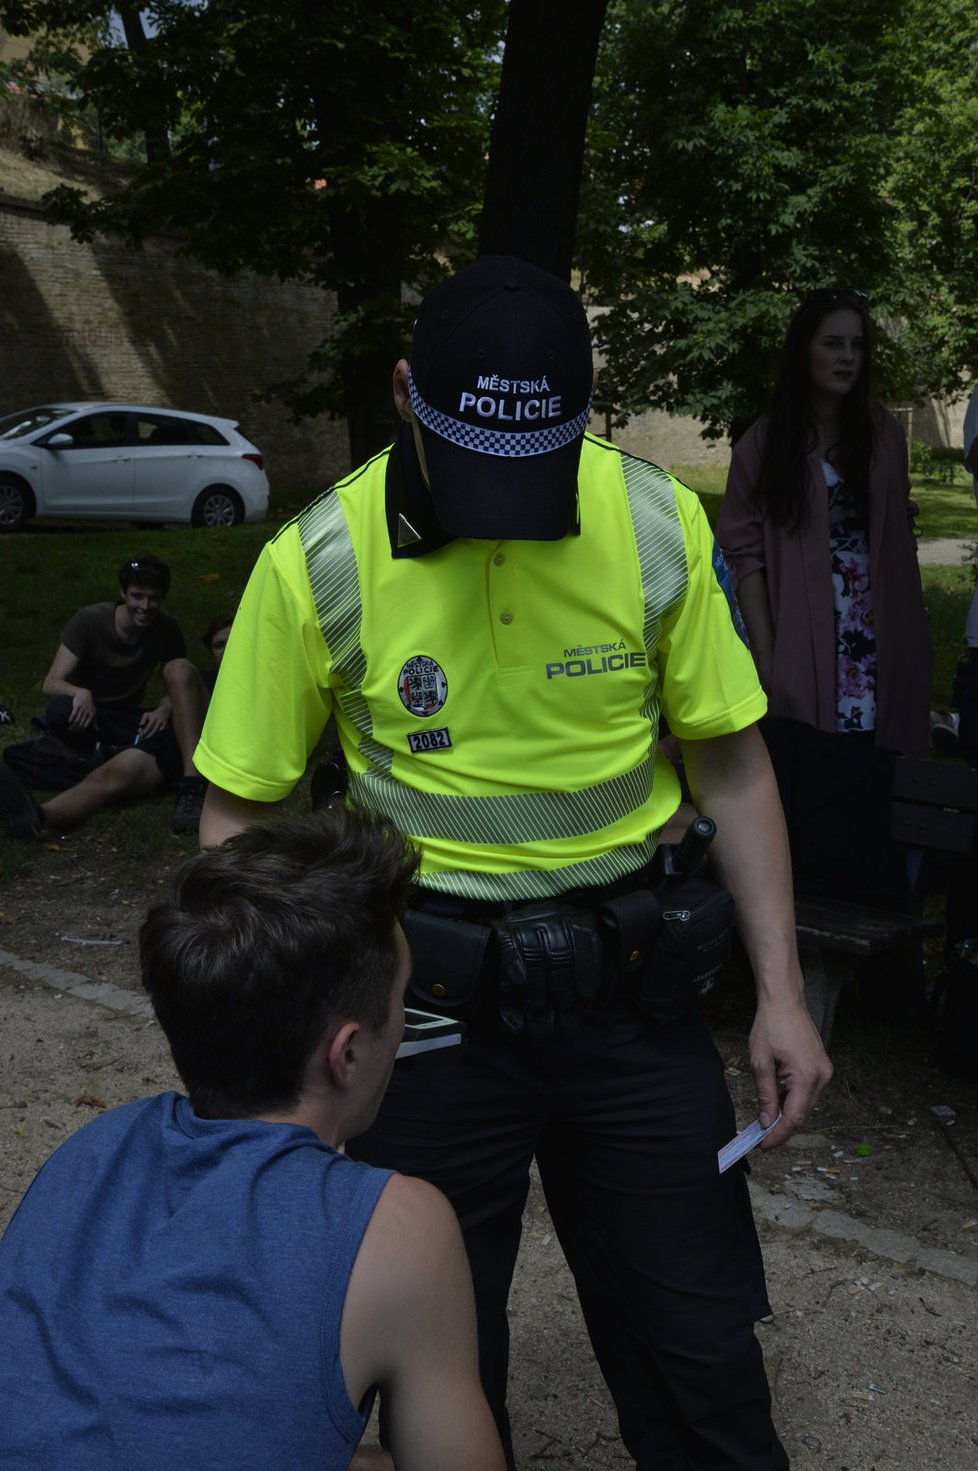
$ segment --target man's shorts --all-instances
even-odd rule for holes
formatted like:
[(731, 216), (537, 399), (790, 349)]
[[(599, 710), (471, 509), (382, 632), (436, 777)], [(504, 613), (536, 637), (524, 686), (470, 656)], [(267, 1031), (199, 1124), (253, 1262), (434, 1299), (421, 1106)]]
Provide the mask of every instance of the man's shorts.
[(79, 752), (96, 756), (98, 764), (129, 748), (139, 749), (154, 759), (168, 787), (177, 785), (182, 774), (183, 764), (179, 747), (170, 725), (148, 737), (140, 735), (139, 724), (144, 713), (141, 709), (128, 710), (96, 705), (96, 722), (82, 732), (71, 730), (67, 724), (73, 702), (66, 696), (58, 696), (49, 701), (45, 716), (48, 731)]

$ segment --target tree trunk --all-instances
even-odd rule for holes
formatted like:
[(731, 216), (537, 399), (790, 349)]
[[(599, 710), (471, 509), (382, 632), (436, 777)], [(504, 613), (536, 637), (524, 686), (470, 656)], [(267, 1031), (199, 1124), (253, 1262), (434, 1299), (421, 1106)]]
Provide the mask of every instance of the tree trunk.
[(498, 104), (493, 124), (487, 182), (479, 239), (479, 254), (515, 254), (568, 281), (572, 263), (586, 127), (596, 56), (608, 0), (511, 0)]
[[(120, 8), (119, 13), (128, 49), (136, 56), (145, 51), (150, 42), (145, 31), (139, 10)], [(144, 135), (147, 163), (170, 158), (169, 140), (165, 126), (161, 123), (147, 127)]]
[[(325, 180), (324, 230), (315, 251), (330, 263), (326, 275), (336, 283), (339, 374), (343, 385), (351, 462), (354, 469), (391, 442), (397, 427), (390, 382), (403, 337), (401, 308), (404, 262), (401, 204), (396, 197), (358, 192), (350, 176), (355, 174), (351, 137), (359, 148), (384, 135), (386, 114), (368, 124), (362, 113), (362, 99), (356, 90), (322, 86), (316, 68), (323, 51), (321, 40), (327, 21), (322, 0), (302, 0), (301, 11), (309, 39), (308, 80)], [(377, 46), (371, 70), (371, 85), (378, 97), (399, 98), (410, 85), (405, 46), (394, 53)], [(410, 12), (392, 0), (380, 6), (405, 24), (410, 24)]]
[(376, 198), (358, 212), (337, 208), (331, 218), (330, 245), (338, 276), (337, 303), (339, 317), (359, 312), (363, 325), (361, 340), (344, 351), (341, 371), (344, 387), (351, 466), (357, 467), (392, 441), (398, 423), (393, 401), (391, 382), (402, 334), (400, 311), (403, 270), (399, 205), (391, 198)]

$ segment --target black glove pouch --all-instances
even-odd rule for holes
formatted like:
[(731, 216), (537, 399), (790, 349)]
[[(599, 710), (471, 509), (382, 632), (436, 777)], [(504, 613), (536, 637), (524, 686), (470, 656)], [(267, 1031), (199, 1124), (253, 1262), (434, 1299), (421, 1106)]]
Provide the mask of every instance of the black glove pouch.
[(602, 983), (602, 942), (590, 913), (572, 906), (554, 902), (528, 906), (492, 922), (501, 1023), (511, 1032), (541, 1037), (572, 1029), (578, 1024), (580, 1008), (592, 1002)]
[(605, 903), (601, 910), (602, 919), (616, 939), (619, 975), (634, 976), (634, 1000), (653, 1020), (662, 1023), (689, 1017), (698, 1001), (711, 991), (723, 965), (729, 957), (732, 942), (734, 907), (731, 895), (722, 887), (702, 878), (690, 877), (664, 884), (655, 890), (637, 890)]
[(488, 927), (437, 915), (413, 908), (404, 915), (402, 926), (412, 952), (414, 970), (409, 990), (425, 1010), (444, 1012), (469, 1020), (475, 1019), (479, 999), (478, 992), (491, 931)]

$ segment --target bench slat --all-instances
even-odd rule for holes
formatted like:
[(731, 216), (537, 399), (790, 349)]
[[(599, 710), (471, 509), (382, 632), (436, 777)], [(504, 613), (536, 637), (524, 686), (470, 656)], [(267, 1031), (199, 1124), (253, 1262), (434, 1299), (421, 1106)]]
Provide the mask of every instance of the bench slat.
[(973, 814), (926, 807), (915, 803), (893, 800), (890, 805), (890, 833), (893, 838), (909, 847), (935, 849), (946, 853), (965, 854), (972, 852), (978, 820)]
[(909, 936), (938, 935), (943, 931), (942, 920), (851, 905), (827, 898), (795, 896), (796, 927), (799, 938), (814, 941), (826, 948), (850, 954), (867, 956), (884, 952)]
[(891, 794), (894, 798), (974, 812), (978, 811), (978, 772), (961, 763), (945, 762), (914, 758), (900, 757), (894, 761), (894, 774)]

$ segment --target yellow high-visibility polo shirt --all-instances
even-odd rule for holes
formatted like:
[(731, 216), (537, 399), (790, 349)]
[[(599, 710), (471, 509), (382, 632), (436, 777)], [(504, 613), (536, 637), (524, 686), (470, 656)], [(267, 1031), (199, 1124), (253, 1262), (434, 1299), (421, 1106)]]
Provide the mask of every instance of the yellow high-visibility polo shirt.
[(317, 500), (264, 549), (241, 602), (196, 759), (199, 770), (217, 784), (247, 799), (277, 801), (293, 788), (332, 711), (349, 768), (351, 797), (390, 816), (423, 845), (422, 882), (450, 892), (486, 899), (533, 899), (613, 880), (649, 861), (659, 829), (680, 801), (676, 773), (655, 751), (660, 708), (678, 736), (700, 739), (739, 730), (762, 716), (766, 704), (715, 564), (713, 536), (695, 495), (657, 468), (587, 435), (579, 475), (580, 533), (555, 542), (456, 540), (424, 556), (396, 560), (391, 553), (384, 498), (386, 452)]

